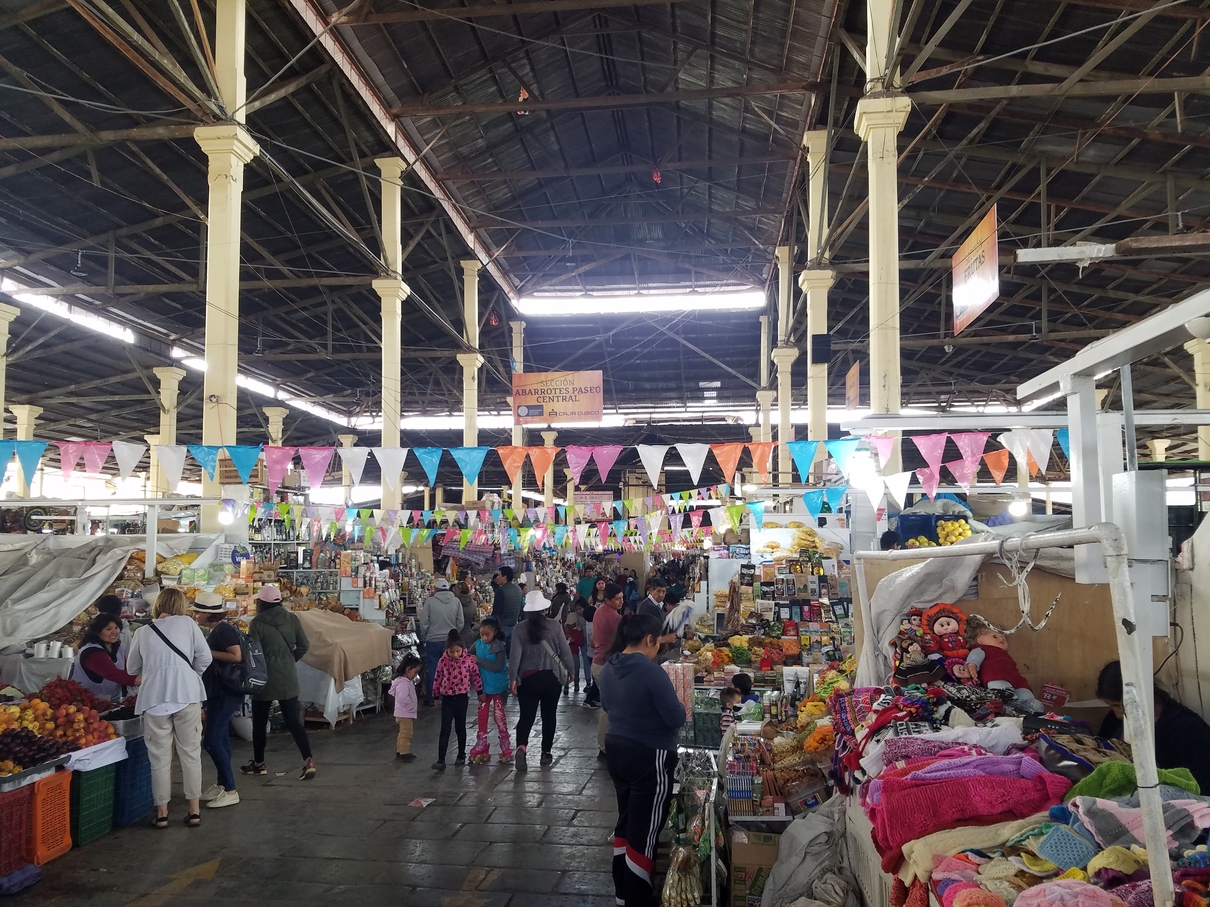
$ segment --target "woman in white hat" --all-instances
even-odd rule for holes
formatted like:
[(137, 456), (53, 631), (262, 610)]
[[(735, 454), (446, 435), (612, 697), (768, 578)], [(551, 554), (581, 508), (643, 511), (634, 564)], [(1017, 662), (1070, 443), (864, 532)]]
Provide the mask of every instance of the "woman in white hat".
[(218, 781), (200, 795), (209, 808), (220, 808), (240, 803), (231, 763), (230, 723), (243, 702), (244, 695), (227, 687), (220, 676), (219, 664), (240, 664), (243, 659), (241, 633), (226, 620), (227, 613), (224, 601), (218, 594), (203, 591), (198, 594), (192, 607), (194, 619), (206, 633), (213, 661), (202, 676), (206, 691), (206, 717), (202, 746), (214, 762)]
[(542, 717), (542, 740), (541, 765), (549, 764), (554, 760), (551, 751), (555, 734), (557, 707), (564, 685), (574, 669), (574, 661), (566, 638), (559, 622), (547, 617), (551, 604), (537, 589), (526, 595), (523, 611), (525, 619), (516, 629), (512, 636), (509, 663), (511, 690), (517, 695), (520, 708), (515, 756), (517, 771), (527, 772), (527, 747), (529, 735), (540, 706)]

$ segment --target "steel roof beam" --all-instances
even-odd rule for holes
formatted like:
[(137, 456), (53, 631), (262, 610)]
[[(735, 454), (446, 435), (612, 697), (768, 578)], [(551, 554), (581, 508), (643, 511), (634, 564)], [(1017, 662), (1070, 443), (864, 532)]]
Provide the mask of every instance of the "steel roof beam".
[(1172, 78), (1149, 78), (1080, 82), (1069, 86), (1065, 83), (995, 85), (982, 87), (910, 92), (909, 96), (916, 105), (943, 105), (957, 102), (994, 99), (1031, 98), (1098, 97), (1114, 97), (1123, 95), (1187, 93), (1210, 94), (1210, 75)]
[(537, 15), (621, 7), (665, 5), (682, 0), (529, 0), (525, 2), (428, 9), (418, 6), (414, 9), (379, 13), (370, 12), (354, 13), (340, 21), (342, 26), (376, 25), (441, 20), (461, 20), (479, 18), (498, 18), (522, 15)]

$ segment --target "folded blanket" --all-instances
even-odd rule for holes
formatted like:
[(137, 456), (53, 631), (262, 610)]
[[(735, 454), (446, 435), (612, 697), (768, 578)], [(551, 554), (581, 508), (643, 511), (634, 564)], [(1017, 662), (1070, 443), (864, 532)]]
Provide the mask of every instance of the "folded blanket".
[[(1088, 797), (1076, 797), (1068, 805), (1072, 812), (1077, 815), (1103, 848), (1115, 846), (1129, 847), (1144, 844), (1144, 836), (1142, 810), (1136, 805), (1129, 806), (1120, 801)], [(1191, 847), (1202, 831), (1210, 827), (1210, 801), (1201, 797), (1163, 802), (1163, 817), (1167, 835), (1167, 845), (1171, 856), (1179, 858), (1185, 850)]]
[(1047, 771), (1033, 754), (1022, 754), (999, 756), (989, 755), (976, 755), (946, 759), (915, 771), (907, 776), (907, 780), (918, 781), (933, 781), (950, 780), (977, 775), (1030, 779)]
[(999, 824), (980, 827), (963, 826), (950, 830), (938, 831), (924, 837), (906, 842), (902, 847), (903, 861), (898, 873), (899, 878), (907, 885), (918, 879), (928, 882), (937, 856), (949, 856), (970, 848), (987, 849), (999, 847), (1011, 839), (1043, 825), (1047, 820), (1047, 815), (1044, 811), (1029, 817)]
[[(1091, 774), (1076, 783), (1069, 792), (1066, 799), (1082, 796), (1110, 799), (1126, 796), (1138, 790), (1134, 763), (1106, 762), (1097, 767)], [(1179, 787), (1191, 794), (1197, 795), (1202, 794), (1198, 783), (1186, 768), (1160, 769), (1158, 773), (1160, 783)]]

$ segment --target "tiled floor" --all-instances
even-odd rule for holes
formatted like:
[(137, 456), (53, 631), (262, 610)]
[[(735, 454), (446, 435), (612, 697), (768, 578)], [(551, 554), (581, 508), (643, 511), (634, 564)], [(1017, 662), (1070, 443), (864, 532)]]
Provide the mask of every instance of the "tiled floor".
[[(179, 798), (172, 805), (172, 824), (166, 832), (143, 825), (118, 830), (45, 866), (45, 878), (34, 889), (7, 900), (12, 905), (111, 905), (115, 907), (192, 907), (217, 901), (230, 907), (278, 902), (371, 907), (600, 907), (613, 904), (608, 838), (615, 818), (612, 786), (603, 764), (596, 760), (596, 712), (583, 709), (574, 693), (561, 707), (552, 766), (537, 766), (538, 725), (531, 739), (534, 750), (528, 775), (497, 764), (455, 769), (453, 741), (446, 773), (433, 772), (440, 709), (422, 709), (413, 744), (419, 760), (408, 765), (394, 760), (395, 723), (389, 715), (369, 716), (346, 728), (310, 731), (319, 773), (311, 783), (298, 780), (299, 759), (288, 735), (271, 736), (268, 755), (269, 776), (238, 779), (242, 803), (232, 808), (203, 811), (203, 827), (187, 830), (181, 823), (185, 809)], [(250, 758), (250, 745), (236, 740), (235, 757), (238, 763)], [(406, 805), (417, 798), (434, 798), (425, 809)], [(205, 784), (212, 780), (212, 765), (203, 754)], [(510, 701), (510, 727), (515, 729), (516, 703)]]

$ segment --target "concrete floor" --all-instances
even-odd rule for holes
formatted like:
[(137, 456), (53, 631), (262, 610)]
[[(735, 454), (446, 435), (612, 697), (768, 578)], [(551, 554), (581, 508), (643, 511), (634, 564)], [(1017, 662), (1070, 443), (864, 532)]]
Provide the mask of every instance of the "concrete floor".
[[(518, 775), (512, 766), (453, 767), (456, 745), (452, 740), (447, 772), (433, 772), (441, 710), (422, 708), (412, 747), (419, 759), (408, 765), (394, 760), (395, 720), (388, 714), (366, 716), (351, 726), (309, 731), (319, 775), (311, 782), (298, 781), (299, 759), (288, 734), (272, 735), (267, 754), (268, 776), (238, 779), (241, 804), (220, 810), (203, 809), (200, 829), (183, 828), (184, 804), (175, 798), (168, 831), (140, 825), (118, 830), (43, 867), (45, 878), (27, 892), (5, 900), (11, 905), (112, 905), (124, 907), (199, 907), (219, 899), (227, 907), (277, 902), (372, 907), (597, 907), (614, 904), (608, 839), (617, 814), (608, 771), (596, 760), (596, 712), (583, 709), (575, 693), (562, 701), (552, 766), (536, 765), (541, 720), (531, 736), (531, 772)], [(251, 745), (234, 739), (236, 764), (249, 761)], [(204, 783), (213, 781), (213, 766), (203, 753)], [(425, 809), (406, 805), (414, 798), (434, 798)], [(516, 727), (516, 705), (509, 700), (510, 731)]]

